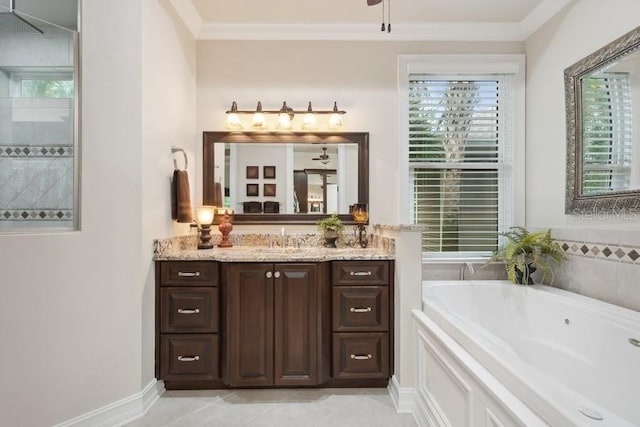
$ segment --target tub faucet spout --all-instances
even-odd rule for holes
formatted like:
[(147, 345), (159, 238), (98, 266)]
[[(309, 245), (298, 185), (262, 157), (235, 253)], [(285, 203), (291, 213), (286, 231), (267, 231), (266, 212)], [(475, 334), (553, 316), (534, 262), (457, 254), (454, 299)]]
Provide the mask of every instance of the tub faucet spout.
[(465, 271), (467, 268), (472, 275), (476, 274), (475, 273), (475, 270), (472, 263), (468, 262), (464, 262), (461, 266), (460, 271), (460, 280), (465, 280)]

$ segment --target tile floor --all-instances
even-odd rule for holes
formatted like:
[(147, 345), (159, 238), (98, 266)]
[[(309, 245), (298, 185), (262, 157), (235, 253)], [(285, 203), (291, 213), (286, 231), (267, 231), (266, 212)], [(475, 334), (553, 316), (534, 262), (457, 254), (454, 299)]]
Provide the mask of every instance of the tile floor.
[(192, 391), (166, 391), (151, 408), (145, 416), (126, 425), (128, 427), (190, 427), (194, 426), (253, 427), (325, 427), (413, 427), (417, 425), (411, 415), (397, 414), (386, 389), (288, 389), (272, 390), (214, 390)]

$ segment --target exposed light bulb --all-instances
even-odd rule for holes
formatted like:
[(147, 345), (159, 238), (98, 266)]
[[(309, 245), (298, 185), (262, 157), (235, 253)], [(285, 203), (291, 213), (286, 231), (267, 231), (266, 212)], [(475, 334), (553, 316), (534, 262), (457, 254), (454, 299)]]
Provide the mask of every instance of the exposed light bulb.
[(241, 129), (243, 128), (242, 123), (238, 114), (236, 113), (229, 113), (227, 116), (227, 127), (230, 129)]
[(287, 129), (285, 130), (291, 129), (291, 120), (289, 114), (290, 113), (280, 113), (278, 117), (278, 121), (277, 126), (278, 129)]
[(238, 111), (236, 102), (234, 101), (231, 106), (231, 110), (227, 112), (227, 128), (231, 130), (239, 130), (243, 128), (242, 123), (239, 116), (237, 112)]
[(253, 116), (252, 123), (252, 127), (255, 129), (264, 129), (267, 127), (266, 124), (266, 119), (263, 113), (262, 112), (262, 105), (260, 101), (258, 101), (256, 111)]
[(277, 129), (286, 130), (290, 130), (292, 126), (291, 122), (293, 114), (293, 110), (287, 106), (286, 102), (283, 102), (283, 105), (279, 113), (277, 125)]
[(266, 128), (266, 119), (263, 113), (259, 112), (257, 112), (253, 115), (252, 126), (254, 128), (261, 129)]
[(334, 102), (333, 111), (329, 118), (329, 128), (332, 129), (340, 128), (343, 126), (343, 122), (341, 117), (337, 106), (337, 102)]
[(313, 112), (311, 102), (309, 102), (308, 106), (307, 113), (304, 115), (302, 128), (306, 130), (313, 130), (317, 128), (317, 121), (314, 113)]

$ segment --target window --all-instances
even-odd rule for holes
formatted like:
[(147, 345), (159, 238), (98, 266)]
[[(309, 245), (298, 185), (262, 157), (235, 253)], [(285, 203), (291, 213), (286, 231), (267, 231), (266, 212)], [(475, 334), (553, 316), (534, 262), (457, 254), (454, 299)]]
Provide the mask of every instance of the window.
[(422, 236), (422, 250), (425, 258), (462, 257), (488, 257), (499, 245), (499, 233), (513, 224), (519, 211), (515, 185), (521, 174), (514, 175), (514, 144), (516, 132), (516, 112), (522, 111), (521, 100), (516, 94), (523, 83), (517, 73), (490, 71), (476, 73), (472, 64), (462, 62), (443, 67), (432, 56), (425, 67), (412, 67), (406, 62), (402, 101), (405, 105), (400, 108), (406, 149), (405, 168), (408, 179), (406, 202), (408, 222), (426, 226)]
[(586, 195), (626, 189), (630, 188), (633, 137), (631, 103), (631, 93), (628, 73), (615, 73), (605, 72), (584, 79), (582, 87), (583, 104), (583, 192)]

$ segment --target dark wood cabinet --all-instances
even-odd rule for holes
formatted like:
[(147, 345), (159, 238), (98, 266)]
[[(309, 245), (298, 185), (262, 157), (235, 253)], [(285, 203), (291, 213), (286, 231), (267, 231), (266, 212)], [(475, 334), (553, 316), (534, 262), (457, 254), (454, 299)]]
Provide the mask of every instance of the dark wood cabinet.
[(332, 263), (331, 282), (332, 306), (332, 382), (337, 385), (385, 385), (392, 373), (393, 359), (393, 330), (392, 326), (393, 312), (393, 261), (376, 260), (372, 261), (357, 261), (336, 261)]
[(166, 389), (226, 388), (231, 387), (384, 387), (393, 373), (393, 260), (347, 260), (320, 262), (283, 262), (156, 261), (156, 377), (164, 380)]
[(326, 345), (321, 332), (323, 304), (322, 268), (316, 263), (230, 263), (224, 267), (225, 310), (224, 379), (229, 386), (306, 386), (315, 385), (322, 381), (322, 348)]
[(156, 376), (164, 380), (166, 389), (181, 388), (193, 388), (214, 387), (220, 383), (219, 348), (219, 266), (217, 262), (205, 261), (159, 261), (156, 266)]

